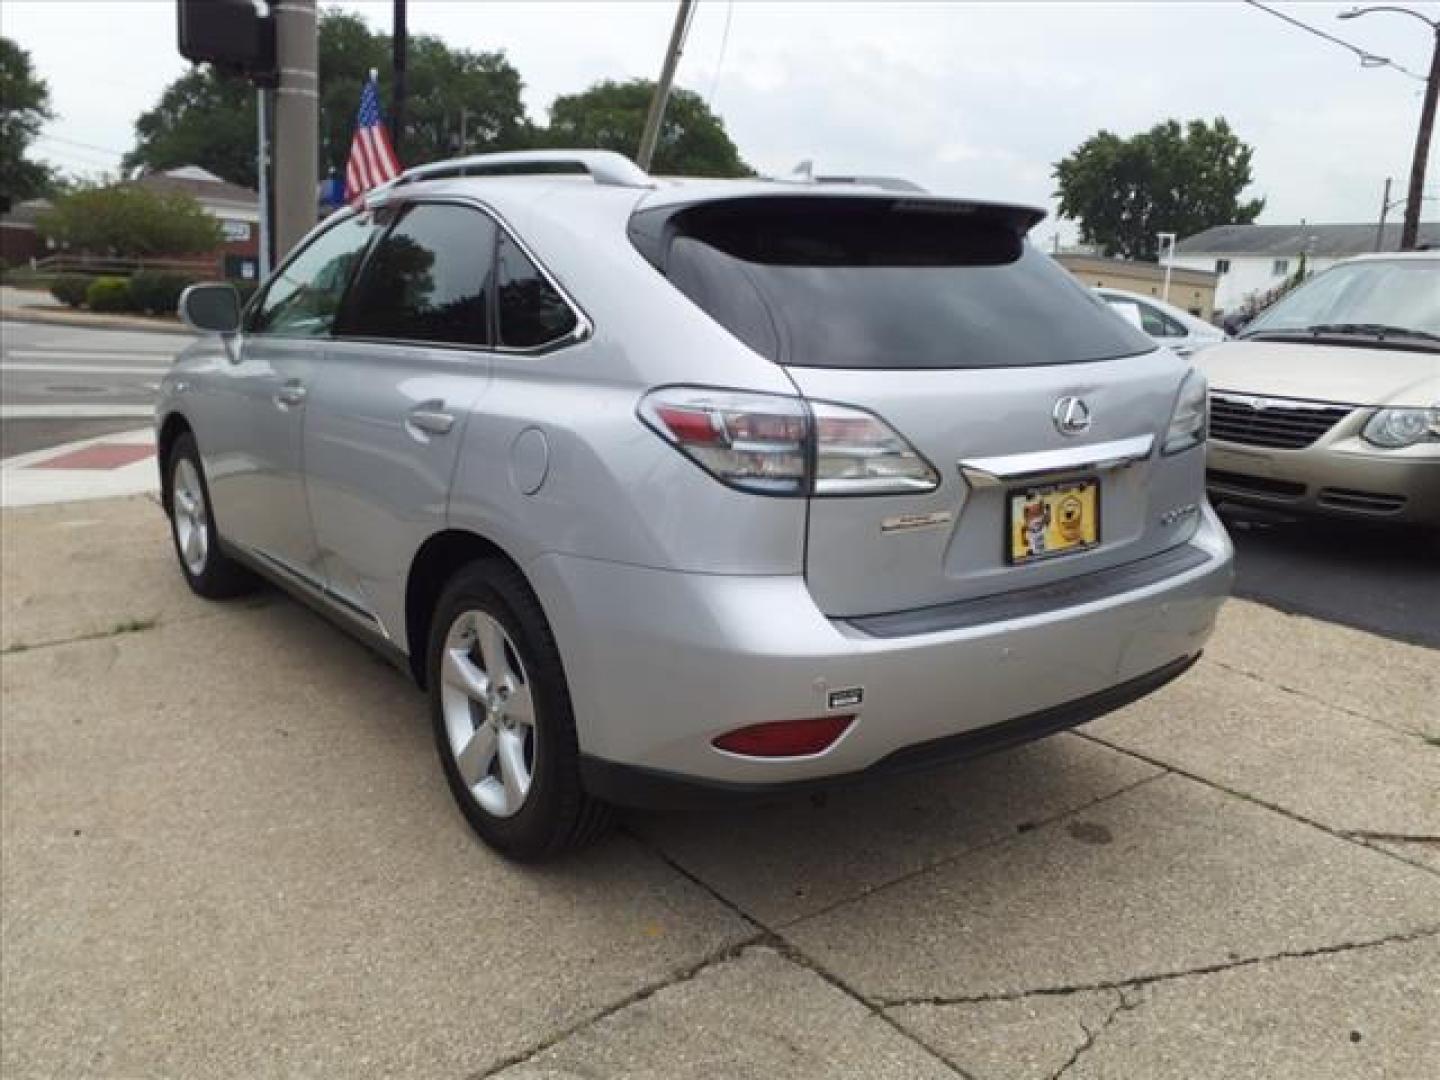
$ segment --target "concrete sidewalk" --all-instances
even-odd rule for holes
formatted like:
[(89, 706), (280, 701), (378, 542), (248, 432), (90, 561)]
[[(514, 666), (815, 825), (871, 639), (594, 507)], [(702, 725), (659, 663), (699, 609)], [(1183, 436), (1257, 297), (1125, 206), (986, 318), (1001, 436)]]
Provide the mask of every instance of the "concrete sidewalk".
[(1234, 601), (1205, 660), (1180, 683), (1084, 729), (965, 766), (766, 810), (698, 815), (628, 815), (619, 834), (583, 856), (543, 869), (510, 866), (473, 840), (452, 805), (433, 754), (423, 698), (399, 674), (302, 608), (271, 592), (232, 604), (204, 604), (184, 589), (156, 503), (140, 498), (5, 511), (0, 536), (0, 654), (3, 886), (0, 902), (0, 1073), (11, 1078), (237, 1076), (928, 1078), (1431, 1078), (1440, 1050), (1440, 654)]
[(147, 426), (127, 431), (105, 434), (10, 457), (0, 461), (0, 509), (102, 499), (158, 492), (159, 485), (154, 429)]

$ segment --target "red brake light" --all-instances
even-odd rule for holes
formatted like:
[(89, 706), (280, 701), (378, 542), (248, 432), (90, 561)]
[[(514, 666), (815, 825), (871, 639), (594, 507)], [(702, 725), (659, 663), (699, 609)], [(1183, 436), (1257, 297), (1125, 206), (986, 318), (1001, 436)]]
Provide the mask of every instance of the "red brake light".
[(719, 749), (746, 756), (771, 758), (803, 756), (819, 753), (835, 743), (853, 722), (854, 716), (845, 715), (769, 722), (746, 726), (721, 735), (712, 740), (712, 744)]

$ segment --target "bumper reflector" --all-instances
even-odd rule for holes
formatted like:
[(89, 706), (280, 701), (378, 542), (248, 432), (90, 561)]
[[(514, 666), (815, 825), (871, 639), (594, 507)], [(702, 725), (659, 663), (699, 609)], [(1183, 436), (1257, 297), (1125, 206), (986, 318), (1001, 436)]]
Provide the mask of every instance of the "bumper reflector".
[(712, 745), (727, 752), (752, 757), (774, 758), (812, 755), (825, 750), (840, 738), (854, 720), (853, 715), (837, 716), (769, 722), (746, 726), (721, 735), (712, 740)]

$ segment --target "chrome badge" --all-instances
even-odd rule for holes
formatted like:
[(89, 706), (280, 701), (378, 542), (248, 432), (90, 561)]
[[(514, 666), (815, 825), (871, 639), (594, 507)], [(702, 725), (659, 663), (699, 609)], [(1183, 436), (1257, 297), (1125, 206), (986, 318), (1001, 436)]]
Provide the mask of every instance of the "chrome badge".
[(1078, 435), (1088, 430), (1091, 425), (1091, 414), (1088, 406), (1081, 397), (1067, 396), (1058, 399), (1052, 412), (1052, 420), (1058, 432), (1066, 436)]

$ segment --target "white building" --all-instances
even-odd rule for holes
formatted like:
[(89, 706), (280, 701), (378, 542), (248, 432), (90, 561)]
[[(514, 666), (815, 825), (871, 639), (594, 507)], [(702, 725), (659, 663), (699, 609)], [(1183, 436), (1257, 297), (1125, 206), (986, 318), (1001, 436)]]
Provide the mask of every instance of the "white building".
[[(1219, 277), (1215, 298), (1217, 313), (1229, 313), (1284, 282), (1298, 270), (1301, 253), (1305, 253), (1307, 274), (1322, 271), (1341, 259), (1369, 252), (1398, 249), (1401, 229), (1400, 222), (1388, 223), (1378, 246), (1376, 224), (1301, 224), (1293, 225), (1221, 225), (1177, 242), (1174, 266), (1215, 272)], [(1422, 246), (1440, 247), (1440, 222), (1421, 223), (1419, 241)]]

